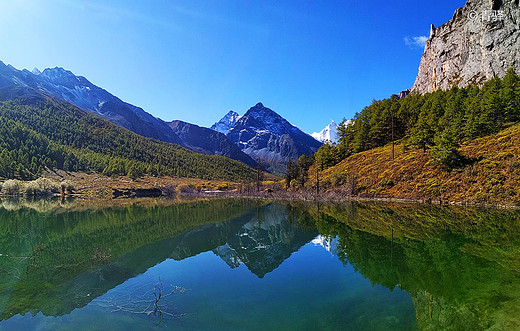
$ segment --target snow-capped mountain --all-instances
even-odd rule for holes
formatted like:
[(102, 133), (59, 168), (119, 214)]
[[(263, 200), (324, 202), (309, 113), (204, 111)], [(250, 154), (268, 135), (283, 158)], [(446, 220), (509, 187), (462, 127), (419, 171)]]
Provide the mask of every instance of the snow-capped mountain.
[(242, 116), (240, 116), (237, 112), (230, 110), (224, 117), (210, 127), (211, 129), (222, 133), (227, 134), (229, 131), (236, 123)]
[(338, 125), (333, 119), (326, 127), (319, 132), (315, 132), (310, 135), (317, 140), (318, 140), (322, 142), (329, 141), (336, 143), (338, 141), (338, 137), (337, 133)]
[(310, 242), (316, 246), (320, 246), (324, 248), (326, 250), (333, 255), (337, 255), (337, 247), (338, 243), (337, 238), (332, 238), (326, 237), (322, 235), (319, 235)]
[(258, 103), (237, 120), (234, 126), (228, 131), (227, 136), (230, 140), (239, 146), (241, 150), (256, 160), (260, 159), (263, 163), (268, 165), (269, 170), (281, 173), (285, 170), (285, 165), (288, 160), (296, 160), (303, 154), (309, 155), (317, 151), (322, 144), (311, 136), (297, 128), (271, 109), (264, 107), (262, 103)]
[(26, 86), (41, 90), (53, 96), (59, 97), (81, 108), (105, 117), (114, 123), (144, 136), (158, 139), (164, 141), (183, 145), (180, 140), (165, 122), (151, 115), (140, 108), (125, 102), (101, 88), (93, 84), (84, 77), (75, 75), (71, 72), (60, 67), (48, 68), (41, 72), (36, 68), (31, 71), (25, 70), (18, 70), (10, 65), (6, 65), (0, 61), (0, 87), (15, 85)]

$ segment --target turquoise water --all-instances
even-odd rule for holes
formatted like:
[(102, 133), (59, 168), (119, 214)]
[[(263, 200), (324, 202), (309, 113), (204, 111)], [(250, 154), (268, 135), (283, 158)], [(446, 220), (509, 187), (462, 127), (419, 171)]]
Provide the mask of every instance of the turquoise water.
[(356, 204), (324, 206), (238, 200), (213, 200), (155, 205), (154, 201), (121, 206), (97, 208), (50, 202), (40, 209), (27, 204), (0, 210), (0, 270), (3, 274), (0, 283), (0, 330), (109, 330), (158, 329), (193, 330), (409, 330), (515, 328), (520, 299), (520, 279), (518, 273), (518, 214), (513, 211), (454, 210), (442, 208), (372, 204)]

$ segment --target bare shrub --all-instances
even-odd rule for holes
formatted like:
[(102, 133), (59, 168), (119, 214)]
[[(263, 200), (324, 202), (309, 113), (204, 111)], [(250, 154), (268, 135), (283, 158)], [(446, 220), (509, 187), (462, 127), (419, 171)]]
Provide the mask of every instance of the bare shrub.
[(25, 184), (25, 188), (24, 190), (26, 195), (31, 196), (39, 195), (41, 194), (39, 185), (38, 184), (36, 181), (31, 181), (26, 183)]
[(64, 180), (66, 181), (62, 181), (59, 186), (62, 193), (65, 193), (70, 194), (74, 192), (76, 188), (75, 187), (74, 183), (68, 180)]
[(347, 194), (351, 196), (357, 194), (357, 184), (358, 180), (356, 175), (354, 174), (349, 174), (348, 177), (345, 187), (345, 190)]
[(176, 195), (176, 186), (174, 185), (166, 185), (162, 187), (161, 188), (161, 192), (163, 196), (172, 196)]
[(177, 186), (176, 190), (178, 193), (185, 194), (190, 194), (195, 192), (193, 186), (184, 184), (180, 184), (182, 185)]
[(36, 180), (25, 183), (24, 188), (25, 194), (30, 196), (41, 195), (50, 195), (59, 192), (58, 185), (51, 180), (47, 178), (39, 178)]
[(18, 180), (14, 179), (10, 179), (10, 180), (5, 181), (2, 186), (2, 193), (8, 195), (12, 195), (21, 194), (22, 192), (22, 183)]

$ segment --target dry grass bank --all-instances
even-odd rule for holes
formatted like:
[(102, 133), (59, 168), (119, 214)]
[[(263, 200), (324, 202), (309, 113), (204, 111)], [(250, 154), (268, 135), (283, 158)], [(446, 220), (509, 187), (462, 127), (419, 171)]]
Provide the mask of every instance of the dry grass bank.
[[(392, 160), (392, 146), (388, 145), (351, 156), (335, 166), (320, 172), (321, 189), (346, 195), (353, 190), (356, 196), (372, 198), (427, 199), (459, 203), (520, 205), (520, 125), (515, 125), (495, 135), (466, 142), (459, 149), (462, 155), (471, 160), (465, 165), (450, 171), (434, 163), (430, 158), (430, 152), (408, 148), (402, 144), (395, 146), (395, 158)], [(309, 180), (306, 186), (310, 188), (315, 186), (315, 167), (309, 170)]]

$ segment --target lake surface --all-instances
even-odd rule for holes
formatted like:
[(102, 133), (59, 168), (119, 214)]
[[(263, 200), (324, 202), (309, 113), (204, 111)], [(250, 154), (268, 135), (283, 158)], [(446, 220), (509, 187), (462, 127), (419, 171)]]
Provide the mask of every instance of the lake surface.
[(119, 204), (102, 206), (87, 202), (2, 200), (0, 208), (0, 330), (122, 330), (145, 329), (209, 330), (520, 330), (520, 212), (511, 210), (372, 203), (347, 203), (339, 205), (323, 205), (236, 199), (177, 201), (142, 199), (124, 200)]

